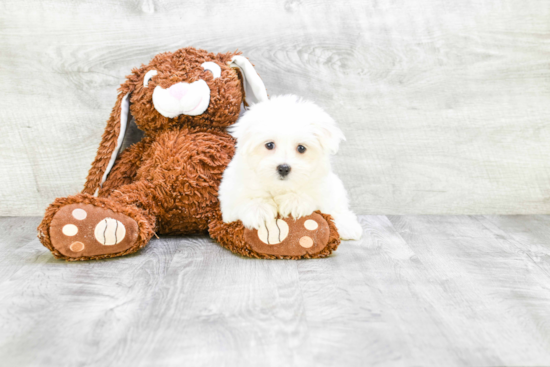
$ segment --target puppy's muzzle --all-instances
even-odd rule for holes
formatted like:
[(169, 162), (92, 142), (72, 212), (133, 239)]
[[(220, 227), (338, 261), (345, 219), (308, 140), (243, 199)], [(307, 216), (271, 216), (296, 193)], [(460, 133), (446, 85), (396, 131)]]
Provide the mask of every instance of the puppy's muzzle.
[(282, 178), (287, 177), (291, 170), (291, 167), (287, 164), (281, 164), (277, 166), (277, 171)]

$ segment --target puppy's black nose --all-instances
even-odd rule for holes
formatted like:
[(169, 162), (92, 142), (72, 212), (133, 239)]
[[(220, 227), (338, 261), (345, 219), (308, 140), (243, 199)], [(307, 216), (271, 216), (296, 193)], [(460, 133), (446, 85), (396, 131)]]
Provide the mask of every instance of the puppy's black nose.
[(282, 177), (286, 177), (289, 173), (291, 171), (291, 167), (287, 164), (282, 164), (277, 166), (277, 170), (280, 176)]

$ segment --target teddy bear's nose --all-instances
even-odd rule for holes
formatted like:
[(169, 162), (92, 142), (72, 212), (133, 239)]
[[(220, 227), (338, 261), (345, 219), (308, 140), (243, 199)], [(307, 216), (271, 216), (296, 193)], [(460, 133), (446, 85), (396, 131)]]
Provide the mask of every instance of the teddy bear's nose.
[(175, 84), (171, 86), (168, 90), (171, 96), (172, 96), (178, 100), (180, 100), (187, 94), (190, 85), (187, 83), (181, 82)]

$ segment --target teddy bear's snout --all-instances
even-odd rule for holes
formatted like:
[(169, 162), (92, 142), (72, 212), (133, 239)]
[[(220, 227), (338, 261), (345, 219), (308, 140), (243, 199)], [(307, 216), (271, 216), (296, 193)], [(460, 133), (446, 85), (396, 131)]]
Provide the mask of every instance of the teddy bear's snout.
[(183, 83), (177, 83), (171, 86), (168, 90), (171, 96), (179, 100), (185, 96), (189, 90), (189, 83), (185, 83), (181, 82)]
[(162, 115), (169, 118), (173, 118), (183, 114), (184, 115), (195, 116), (200, 115), (205, 112), (209, 105), (210, 99), (210, 88), (204, 80), (200, 79), (191, 83), (181, 82), (176, 83), (166, 89), (157, 85), (153, 93), (153, 103), (156, 110)]

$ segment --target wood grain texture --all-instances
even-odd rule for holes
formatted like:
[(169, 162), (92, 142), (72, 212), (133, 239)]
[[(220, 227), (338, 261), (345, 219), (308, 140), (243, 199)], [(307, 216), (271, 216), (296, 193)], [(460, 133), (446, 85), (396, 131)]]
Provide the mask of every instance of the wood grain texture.
[(80, 191), (120, 84), (131, 68), (146, 62), (156, 53), (191, 45), (219, 52), (239, 49), (255, 63), (271, 94), (294, 93), (315, 100), (337, 119), (349, 139), (335, 159), (335, 168), (348, 187), (355, 210), (362, 213), (453, 213), (538, 214), (550, 212), (550, 103), (550, 67), (550, 2), (543, 0), (492, 0), (482, 1), (408, 0), (348, 1), (344, 7), (327, 0), (271, 0), (251, 2), (200, 0), (185, 1), (129, 0), (125, 1), (2, 0), (0, 8), (0, 215), (40, 215), (53, 198)]
[(343, 243), (336, 253), (325, 259), (298, 261), (269, 261), (237, 257), (205, 237), (159, 238), (137, 254), (111, 260), (71, 263), (57, 260), (31, 236), (40, 218), (0, 218), (0, 359), (5, 366), (182, 366), (393, 366), (550, 365), (550, 274), (548, 264), (550, 249), (550, 216), (360, 216), (365, 233), (361, 241)]

